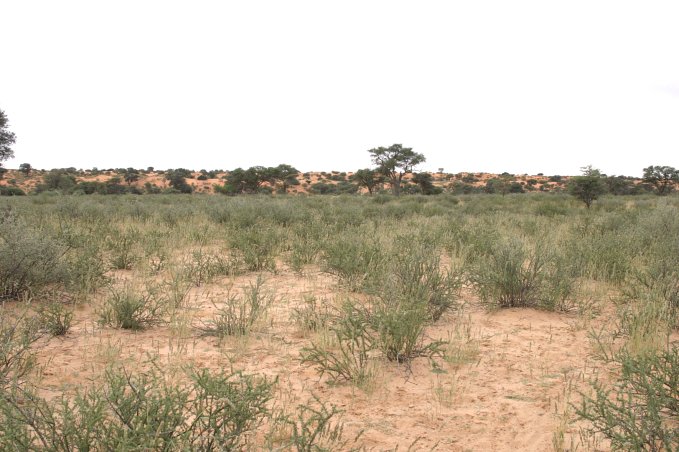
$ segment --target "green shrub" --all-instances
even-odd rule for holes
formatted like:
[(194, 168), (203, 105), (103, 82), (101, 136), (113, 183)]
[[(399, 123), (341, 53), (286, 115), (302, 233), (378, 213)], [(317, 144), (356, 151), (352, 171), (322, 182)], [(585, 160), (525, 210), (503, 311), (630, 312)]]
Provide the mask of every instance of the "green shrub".
[(0, 196), (25, 196), (26, 194), (23, 190), (18, 187), (4, 186), (0, 186)]
[(229, 243), (232, 248), (238, 252), (243, 261), (245, 266), (248, 271), (263, 271), (265, 270), (274, 271), (276, 267), (276, 263), (275, 259), (278, 255), (281, 241), (281, 237), (276, 229), (270, 228), (251, 227), (246, 229), (237, 231), (229, 236)]
[(385, 254), (382, 246), (377, 237), (369, 237), (358, 231), (352, 231), (342, 234), (327, 242), (324, 248), (324, 270), (338, 277), (340, 283), (353, 291), (357, 291), (369, 284), (370, 279), (381, 273), (385, 262)]
[(16, 299), (25, 293), (38, 291), (51, 284), (67, 282), (66, 270), (63, 259), (68, 250), (66, 246), (46, 233), (28, 225), (21, 219), (8, 212), (4, 217), (0, 217), (0, 299)]
[(38, 311), (38, 321), (41, 327), (51, 336), (63, 336), (69, 331), (73, 318), (73, 312), (67, 308), (61, 303), (54, 301), (41, 307)]
[(374, 377), (370, 364), (370, 354), (374, 347), (374, 339), (371, 330), (370, 317), (365, 308), (353, 302), (348, 301), (343, 304), (341, 312), (336, 321), (329, 327), (331, 335), (336, 341), (336, 350), (332, 350), (329, 346), (313, 343), (308, 347), (303, 348), (301, 354), (301, 364), (307, 363), (315, 366), (320, 376), (327, 374), (334, 381), (349, 381), (361, 386), (367, 384)]
[(136, 252), (136, 244), (140, 241), (139, 232), (134, 229), (124, 231), (115, 230), (107, 239), (107, 247), (111, 255), (111, 266), (115, 269), (126, 270), (131, 269), (133, 265), (138, 259)]
[[(287, 416), (282, 420), (290, 429), (290, 440), (285, 443), (285, 447), (302, 452), (340, 450), (353, 450), (348, 448), (350, 441), (343, 439), (343, 430), (344, 426), (341, 420), (335, 420), (341, 412), (334, 406), (329, 406), (314, 395), (312, 403), (298, 405), (295, 417)], [(356, 442), (358, 436), (352, 441)]]
[(483, 302), (499, 307), (533, 307), (551, 310), (569, 310), (575, 282), (563, 271), (555, 252), (548, 249), (548, 244), (539, 240), (533, 247), (528, 245), (518, 238), (514, 238), (501, 241), (484, 256), (474, 264), (471, 270), (470, 278)]
[(64, 395), (61, 400), (50, 401), (40, 398), (34, 390), (15, 387), (0, 399), (0, 449), (7, 450), (239, 450), (250, 449), (252, 433), (270, 416), (269, 406), (275, 381), (239, 373), (212, 373), (207, 370), (189, 372), (189, 383), (171, 383), (155, 370), (134, 375), (122, 369), (107, 371), (103, 385), (79, 390), (71, 400)]
[(112, 288), (109, 296), (104, 303), (100, 311), (100, 323), (116, 328), (136, 330), (142, 330), (151, 326), (162, 322), (168, 308), (168, 301), (161, 297), (155, 289), (140, 291), (128, 285), (121, 288)]
[(8, 387), (21, 381), (34, 368), (35, 362), (34, 355), (31, 350), (31, 345), (40, 338), (39, 323), (23, 314), (17, 317), (8, 315), (4, 309), (0, 313), (0, 392), (5, 391)]
[(314, 295), (305, 295), (303, 298), (303, 304), (297, 307), (293, 307), (291, 315), (291, 320), (300, 327), (302, 331), (317, 332), (327, 327), (335, 315), (331, 307), (326, 300), (319, 301)]
[(222, 337), (231, 336), (238, 336), (248, 334), (255, 323), (265, 315), (267, 310), (274, 300), (274, 295), (264, 289), (264, 280), (260, 275), (254, 284), (250, 283), (249, 287), (245, 288), (243, 296), (228, 294), (223, 306), (217, 307), (217, 313), (213, 319), (198, 328), (203, 335)]
[(618, 450), (641, 451), (679, 450), (679, 348), (673, 347), (658, 353), (644, 354), (636, 356), (624, 351), (614, 356), (614, 363), (618, 365), (620, 370), (619, 376), (611, 388), (598, 381), (593, 382), (594, 396), (583, 395), (583, 402), (575, 410), (579, 417), (590, 422), (592, 431), (602, 434), (610, 440), (613, 448)]

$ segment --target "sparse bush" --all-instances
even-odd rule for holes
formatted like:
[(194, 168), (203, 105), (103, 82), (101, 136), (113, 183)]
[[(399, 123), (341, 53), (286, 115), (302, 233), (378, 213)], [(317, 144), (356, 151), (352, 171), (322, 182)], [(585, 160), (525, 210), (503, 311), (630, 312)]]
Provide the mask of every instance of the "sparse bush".
[(239, 253), (244, 263), (245, 267), (248, 271), (261, 271), (266, 270), (273, 271), (276, 267), (275, 259), (279, 252), (281, 238), (277, 231), (271, 228), (252, 227), (237, 232), (231, 235), (229, 239), (230, 246)]
[(23, 220), (8, 212), (4, 217), (0, 217), (0, 299), (16, 299), (25, 293), (38, 291), (51, 284), (67, 282), (67, 276), (63, 258), (69, 248), (47, 234), (28, 225)]
[(336, 315), (331, 307), (326, 300), (319, 301), (314, 295), (305, 295), (301, 306), (292, 308), (291, 320), (296, 324), (304, 331), (317, 332), (327, 327), (330, 323), (332, 318)]
[(365, 308), (353, 302), (347, 301), (342, 307), (342, 311), (335, 322), (329, 326), (331, 335), (336, 341), (337, 350), (332, 350), (329, 346), (313, 343), (308, 347), (303, 348), (301, 355), (302, 364), (307, 363), (314, 365), (321, 376), (326, 374), (334, 381), (342, 380), (352, 382), (360, 386), (367, 384), (373, 378), (373, 372), (370, 365), (370, 354), (374, 347), (374, 339), (371, 330), (370, 317)]
[(554, 252), (548, 249), (548, 244), (539, 241), (532, 247), (517, 238), (502, 241), (487, 251), (487, 255), (476, 262), (471, 270), (470, 279), (484, 302), (499, 307), (533, 307), (551, 310), (569, 310), (574, 288), (574, 282), (562, 269)]
[(274, 295), (264, 289), (264, 280), (259, 276), (255, 283), (244, 289), (243, 296), (228, 294), (223, 306), (217, 307), (217, 313), (213, 319), (199, 327), (198, 330), (204, 335), (221, 337), (247, 335), (256, 322), (264, 316), (267, 310), (274, 300)]
[(38, 321), (40, 326), (51, 336), (63, 336), (69, 331), (73, 318), (73, 312), (65, 307), (62, 303), (53, 301), (48, 304), (41, 307), (38, 311)]
[(171, 383), (156, 371), (132, 374), (124, 370), (112, 369), (106, 372), (104, 384), (79, 390), (72, 399), (65, 398), (50, 402), (38, 396), (34, 390), (15, 387), (0, 398), (0, 449), (5, 450), (112, 450), (244, 450), (251, 448), (251, 435), (270, 414), (268, 404), (272, 397), (273, 381), (240, 373), (212, 373), (207, 370), (189, 372), (190, 383)]
[[(313, 402), (297, 406), (296, 417), (287, 416), (282, 420), (290, 429), (290, 439), (286, 446), (299, 452), (346, 450), (351, 441), (343, 439), (343, 424), (340, 419), (335, 420), (341, 412), (334, 406), (329, 406), (314, 395)], [(352, 441), (357, 442), (358, 436)]]
[(131, 269), (133, 265), (138, 259), (136, 252), (136, 246), (139, 240), (139, 234), (137, 230), (131, 229), (132, 230), (122, 231), (115, 230), (107, 239), (107, 247), (111, 254), (111, 264), (114, 269), (126, 270)]
[(109, 296), (100, 310), (100, 322), (111, 327), (134, 330), (141, 330), (162, 322), (168, 307), (168, 302), (153, 288), (142, 291), (136, 289), (131, 286), (127, 285), (121, 288), (112, 288)]
[(18, 316), (10, 316), (4, 310), (0, 312), (0, 392), (5, 391), (10, 385), (19, 383), (34, 368), (35, 360), (30, 346), (40, 338), (39, 325), (34, 319), (27, 317), (25, 313)]
[(657, 353), (633, 355), (625, 351), (616, 354), (613, 361), (619, 366), (620, 374), (611, 389), (599, 381), (593, 381), (594, 396), (583, 395), (583, 402), (576, 409), (577, 416), (592, 423), (591, 431), (602, 434), (609, 439), (614, 449), (636, 451), (670, 451), (679, 449), (679, 348), (673, 347)]

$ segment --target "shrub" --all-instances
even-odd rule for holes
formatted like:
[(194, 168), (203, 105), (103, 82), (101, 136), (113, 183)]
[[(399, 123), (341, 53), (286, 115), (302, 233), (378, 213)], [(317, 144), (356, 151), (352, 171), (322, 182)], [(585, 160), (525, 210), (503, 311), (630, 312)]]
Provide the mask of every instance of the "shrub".
[(372, 335), (369, 315), (363, 307), (353, 302), (348, 301), (342, 306), (342, 310), (335, 323), (330, 326), (330, 331), (336, 342), (337, 350), (332, 350), (328, 346), (312, 343), (310, 347), (303, 348), (301, 354), (301, 364), (308, 363), (314, 365), (321, 376), (326, 374), (334, 381), (344, 380), (352, 382), (360, 386), (368, 383), (374, 375), (370, 366), (370, 353), (374, 348), (374, 340)]
[(235, 295), (228, 294), (225, 302), (223, 306), (217, 308), (217, 314), (212, 320), (204, 324), (197, 329), (204, 335), (221, 337), (230, 336), (238, 336), (248, 334), (256, 322), (263, 317), (267, 310), (274, 300), (274, 296), (263, 289), (264, 281), (260, 275), (255, 283), (246, 288), (242, 297)]
[(551, 310), (567, 310), (574, 288), (572, 279), (561, 270), (556, 254), (548, 249), (548, 244), (540, 241), (531, 248), (517, 238), (500, 241), (473, 265), (469, 278), (484, 302), (500, 307), (533, 307)]
[(115, 230), (107, 239), (107, 247), (111, 254), (111, 264), (114, 269), (126, 270), (131, 269), (133, 265), (138, 259), (136, 252), (136, 245), (139, 240), (139, 232), (133, 229), (132, 230), (122, 231)]
[(320, 301), (315, 296), (309, 295), (304, 295), (302, 305), (292, 309), (291, 320), (296, 324), (304, 331), (317, 332), (327, 327), (330, 323), (334, 315), (333, 311), (325, 299)]
[(0, 196), (25, 196), (26, 194), (23, 190), (17, 187), (10, 187), (0, 186)]
[(343, 440), (343, 424), (341, 420), (333, 421), (341, 412), (334, 406), (329, 406), (313, 395), (313, 402), (297, 406), (296, 417), (286, 416), (283, 420), (290, 429), (290, 439), (286, 446), (299, 452), (335, 450), (347, 450), (349, 440)]
[(679, 446), (679, 380), (679, 348), (673, 347), (661, 352), (634, 356), (625, 351), (618, 353), (613, 360), (620, 368), (620, 374), (612, 388), (608, 389), (602, 382), (593, 381), (594, 397), (583, 395), (583, 401), (575, 411), (580, 418), (591, 422), (593, 431), (602, 434), (609, 439), (614, 449), (641, 451), (677, 450)]
[(139, 291), (128, 285), (121, 288), (112, 288), (109, 296), (100, 311), (100, 323), (117, 328), (136, 330), (142, 330), (156, 324), (161, 323), (168, 307), (167, 300), (163, 299), (154, 289), (146, 290), (145, 292)]
[(41, 307), (38, 311), (38, 321), (42, 329), (44, 329), (50, 336), (64, 336), (70, 329), (73, 317), (73, 312), (65, 308), (63, 304), (58, 302), (53, 302)]
[(271, 228), (251, 227), (232, 234), (229, 238), (229, 243), (231, 247), (239, 252), (247, 270), (252, 271), (275, 270), (276, 266), (275, 258), (279, 252), (279, 247), (281, 240), (277, 230)]
[(54, 239), (44, 232), (30, 226), (10, 212), (4, 218), (0, 217), (0, 299), (15, 299), (25, 293), (38, 291), (51, 284), (66, 282), (67, 276), (63, 258), (68, 249), (65, 245)]
[(239, 373), (212, 373), (207, 370), (189, 372), (189, 383), (171, 383), (155, 370), (134, 375), (123, 369), (107, 371), (103, 385), (79, 390), (71, 401), (65, 397), (52, 402), (41, 398), (31, 389), (14, 388), (0, 399), (0, 449), (5, 450), (170, 450), (249, 450), (251, 433), (270, 415), (269, 405), (275, 381)]
[(39, 325), (34, 319), (29, 318), (24, 314), (17, 317), (11, 317), (3, 309), (0, 313), (0, 391), (5, 391), (10, 385), (15, 384), (21, 380), (34, 368), (35, 360), (30, 346), (40, 338)]

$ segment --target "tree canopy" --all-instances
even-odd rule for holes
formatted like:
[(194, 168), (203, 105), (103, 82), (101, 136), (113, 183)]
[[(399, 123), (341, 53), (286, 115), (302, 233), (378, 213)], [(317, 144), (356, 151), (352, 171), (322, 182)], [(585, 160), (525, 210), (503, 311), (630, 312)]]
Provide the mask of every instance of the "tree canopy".
[(415, 166), (426, 161), (424, 155), (413, 151), (412, 148), (405, 148), (400, 144), (394, 144), (389, 147), (381, 147), (370, 149), (369, 152), (378, 172), (389, 179), (393, 194), (397, 196), (400, 194), (400, 189), (403, 176), (408, 173), (412, 173)]
[(657, 195), (665, 195), (669, 193), (673, 190), (676, 183), (679, 183), (679, 171), (670, 166), (650, 166), (643, 169), (643, 181), (651, 184), (655, 187)]
[(568, 189), (569, 193), (584, 202), (588, 209), (591, 205), (598, 197), (606, 192), (606, 187), (601, 172), (590, 165), (582, 168), (582, 176), (573, 176), (569, 182)]
[(367, 168), (365, 169), (359, 169), (351, 176), (351, 180), (355, 182), (359, 187), (366, 187), (371, 196), (374, 192), (375, 188), (382, 184), (384, 181), (383, 175), (376, 170)]
[(16, 141), (16, 136), (13, 132), (9, 131), (8, 124), (8, 119), (4, 111), (0, 110), (0, 166), (2, 166), (2, 161), (6, 160), (14, 156), (14, 152), (11, 147)]

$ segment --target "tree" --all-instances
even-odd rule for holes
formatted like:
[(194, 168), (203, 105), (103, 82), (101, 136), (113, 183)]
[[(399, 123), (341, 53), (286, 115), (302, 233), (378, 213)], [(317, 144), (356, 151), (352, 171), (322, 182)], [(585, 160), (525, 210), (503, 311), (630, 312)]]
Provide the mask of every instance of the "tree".
[(568, 190), (570, 194), (584, 202), (587, 208), (590, 208), (593, 201), (606, 192), (605, 186), (601, 172), (597, 169), (592, 168), (591, 165), (581, 168), (582, 172), (582, 176), (575, 176), (570, 179), (568, 186)]
[(10, 146), (16, 142), (16, 137), (14, 133), (8, 130), (8, 119), (4, 111), (0, 110), (0, 166), (2, 166), (2, 161), (6, 160), (13, 157), (14, 153)]
[(487, 181), (484, 188), (484, 191), (491, 194), (495, 193), (499, 193), (503, 196), (510, 192), (512, 185), (512, 176), (507, 173), (503, 173), (499, 178), (493, 178)]
[(412, 182), (416, 184), (420, 187), (420, 191), (425, 195), (440, 194), (442, 191), (442, 189), (434, 186), (433, 181), (433, 176), (429, 173), (423, 172), (421, 173), (417, 173), (413, 175)]
[(256, 193), (264, 180), (270, 178), (266, 173), (266, 168), (259, 166), (251, 167), (246, 170), (240, 167), (230, 171), (226, 179), (226, 185), (230, 186), (234, 193)]
[(282, 184), (283, 192), (286, 193), (289, 186), (298, 184), (296, 177), (299, 173), (297, 169), (287, 164), (281, 164), (276, 167), (267, 169), (267, 175), (269, 180), (274, 186), (276, 182), (280, 182)]
[(169, 169), (165, 174), (165, 178), (169, 181), (169, 185), (173, 188), (177, 190), (182, 193), (192, 193), (193, 187), (186, 183), (186, 177), (190, 177), (191, 173), (188, 169), (179, 168), (177, 169)]
[(374, 148), (369, 150), (373, 163), (377, 166), (376, 170), (388, 179), (394, 195), (398, 196), (400, 193), (401, 182), (404, 175), (412, 172), (415, 166), (426, 161), (426, 158), (422, 154), (413, 152), (411, 148), (405, 148), (400, 144), (394, 144), (388, 148), (382, 147)]
[(351, 180), (356, 183), (360, 187), (366, 187), (371, 196), (374, 192), (375, 188), (380, 185), (384, 182), (384, 177), (376, 170), (365, 168), (367, 169), (359, 169), (351, 176)]
[(28, 163), (22, 163), (21, 165), (20, 163), (19, 169), (23, 174), (28, 175), (29, 175), (32, 169), (32, 166)]
[(676, 183), (679, 183), (679, 171), (672, 167), (668, 166), (650, 166), (643, 169), (643, 181), (651, 184), (655, 187), (657, 195), (665, 195), (669, 193), (673, 190)]
[(129, 186), (134, 182), (138, 181), (140, 177), (138, 170), (137, 170), (133, 168), (128, 168), (123, 171), (123, 178), (124, 180), (128, 185)]

